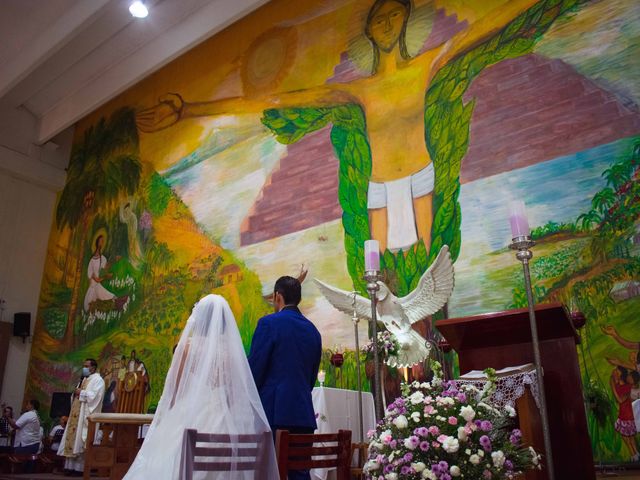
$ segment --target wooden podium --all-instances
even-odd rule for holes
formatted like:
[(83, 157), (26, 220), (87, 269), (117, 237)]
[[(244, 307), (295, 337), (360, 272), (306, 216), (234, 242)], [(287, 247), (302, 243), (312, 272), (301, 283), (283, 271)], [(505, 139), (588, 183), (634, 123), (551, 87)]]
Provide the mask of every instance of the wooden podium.
[[(581, 379), (576, 348), (579, 338), (572, 322), (561, 305), (556, 303), (535, 306), (536, 316), (544, 378), (544, 382), (556, 479), (596, 480), (583, 400)], [(448, 342), (458, 354), (461, 373), (492, 367), (498, 369), (534, 362), (529, 321), (528, 308), (439, 321), (435, 325)], [(535, 423), (525, 427), (540, 433), (533, 436), (538, 439), (542, 437), (539, 416), (533, 415), (524, 420), (520, 414), (520, 420)], [(544, 453), (543, 443), (539, 440), (533, 443), (540, 453)]]

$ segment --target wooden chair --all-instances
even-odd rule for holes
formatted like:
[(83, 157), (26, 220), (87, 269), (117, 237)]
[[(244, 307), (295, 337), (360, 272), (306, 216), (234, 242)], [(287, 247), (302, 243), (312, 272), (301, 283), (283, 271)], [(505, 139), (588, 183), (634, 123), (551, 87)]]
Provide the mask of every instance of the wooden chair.
[(367, 460), (369, 443), (353, 443), (351, 450), (351, 471), (352, 479), (359, 480), (364, 480), (363, 466)]
[[(276, 434), (276, 451), (280, 480), (287, 480), (287, 475), (290, 470), (305, 470), (315, 468), (337, 468), (336, 480), (350, 480), (351, 446), (351, 430), (341, 430), (337, 433), (323, 434), (292, 434), (285, 430), (278, 430)], [(326, 446), (327, 443), (336, 444), (331, 446)], [(313, 446), (318, 443), (323, 445)]]
[[(262, 455), (265, 450), (262, 445), (273, 441), (271, 432), (265, 432), (261, 434), (243, 434), (237, 435), (201, 433), (194, 429), (187, 429), (184, 433), (182, 454), (180, 470), (180, 480), (192, 480), (194, 471), (258, 471), (263, 462)], [(233, 454), (241, 458), (236, 462), (231, 461)], [(209, 446), (198, 446), (197, 444), (209, 444)]]

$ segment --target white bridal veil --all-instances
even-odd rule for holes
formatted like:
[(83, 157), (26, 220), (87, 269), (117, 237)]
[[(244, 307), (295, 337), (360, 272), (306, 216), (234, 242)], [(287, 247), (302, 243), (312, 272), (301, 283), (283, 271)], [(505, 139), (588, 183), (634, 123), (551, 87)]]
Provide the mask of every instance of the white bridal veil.
[[(270, 430), (248, 363), (234, 317), (226, 300), (219, 295), (207, 295), (196, 304), (181, 336), (165, 381), (164, 389), (155, 416), (140, 450), (124, 480), (177, 480), (179, 476), (184, 429), (196, 429), (199, 433), (236, 434), (261, 434)], [(264, 463), (257, 472), (194, 472), (194, 480), (208, 479), (243, 479), (278, 479), (278, 472), (273, 442), (267, 442), (261, 456)]]

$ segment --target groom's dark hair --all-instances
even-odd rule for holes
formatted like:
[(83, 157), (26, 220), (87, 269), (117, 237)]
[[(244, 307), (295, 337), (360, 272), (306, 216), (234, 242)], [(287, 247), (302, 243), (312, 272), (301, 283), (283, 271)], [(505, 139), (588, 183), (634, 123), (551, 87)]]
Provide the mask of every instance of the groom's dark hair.
[(283, 297), (286, 305), (298, 305), (301, 300), (301, 283), (296, 279), (289, 276), (281, 276), (276, 282), (274, 288), (274, 293), (280, 293)]

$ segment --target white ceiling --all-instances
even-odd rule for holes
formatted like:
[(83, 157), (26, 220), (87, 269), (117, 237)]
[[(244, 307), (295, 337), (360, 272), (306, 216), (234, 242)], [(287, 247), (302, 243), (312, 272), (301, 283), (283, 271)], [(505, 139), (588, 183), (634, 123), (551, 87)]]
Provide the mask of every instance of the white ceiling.
[(40, 161), (51, 167), (64, 168), (68, 155), (47, 155), (71, 139), (68, 129), (78, 120), (171, 60), (266, 2), (268, 0), (146, 0), (150, 13), (146, 19), (134, 19), (128, 12), (129, 0), (0, 0), (0, 169), (15, 170), (20, 160), (16, 154), (26, 157), (25, 162)]

